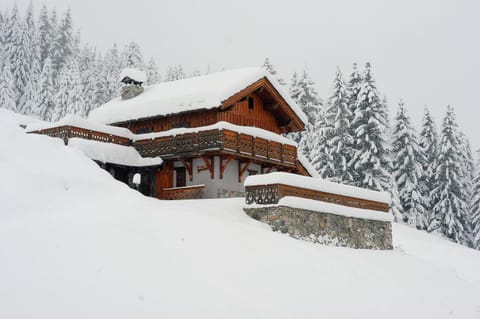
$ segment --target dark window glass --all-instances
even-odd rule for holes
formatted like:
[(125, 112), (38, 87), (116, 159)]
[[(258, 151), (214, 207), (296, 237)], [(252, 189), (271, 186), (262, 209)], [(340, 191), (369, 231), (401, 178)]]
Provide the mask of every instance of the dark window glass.
[(248, 108), (251, 110), (253, 110), (254, 106), (254, 99), (251, 97), (249, 97), (248, 100)]

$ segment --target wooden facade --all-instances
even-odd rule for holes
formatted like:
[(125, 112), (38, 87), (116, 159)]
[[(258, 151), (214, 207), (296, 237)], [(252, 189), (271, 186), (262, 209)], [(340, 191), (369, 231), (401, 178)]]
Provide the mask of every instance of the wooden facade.
[(222, 105), (213, 109), (206, 109), (141, 119), (112, 124), (129, 129), (134, 133), (138, 134), (154, 132), (161, 132), (180, 127), (191, 128), (206, 126), (222, 121), (228, 122), (236, 125), (258, 127), (278, 134), (292, 132), (300, 131), (304, 129), (304, 125), (298, 117), (273, 87), (265, 78), (258, 81), (231, 97), (222, 102)]

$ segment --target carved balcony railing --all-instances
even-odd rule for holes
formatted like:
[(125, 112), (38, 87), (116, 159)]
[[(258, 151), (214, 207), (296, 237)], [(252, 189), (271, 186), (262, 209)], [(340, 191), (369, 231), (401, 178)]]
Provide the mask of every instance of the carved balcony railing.
[(170, 200), (193, 199), (201, 199), (203, 196), (205, 185), (195, 185), (193, 186), (180, 187), (170, 188), (164, 188), (161, 192), (160, 199)]
[(246, 202), (248, 204), (257, 204), (261, 205), (278, 204), (280, 199), (287, 196), (292, 196), (310, 199), (347, 206), (386, 212), (389, 212), (389, 205), (386, 203), (369, 200), (320, 191), (294, 186), (282, 184), (267, 184), (265, 185), (245, 186)]
[(133, 145), (143, 157), (152, 157), (159, 156), (164, 159), (177, 158), (194, 154), (200, 154), (211, 151), (218, 151), (224, 153), (237, 154), (240, 156), (273, 162), (281, 163), (287, 166), (295, 167), (297, 160), (297, 147), (287, 144), (283, 144), (265, 139), (225, 129), (213, 129), (215, 130), (202, 131), (195, 133), (189, 133), (172, 136), (164, 136), (151, 139), (147, 139), (135, 141)]
[(34, 131), (29, 133), (34, 133), (41, 134), (53, 137), (61, 138), (65, 144), (68, 144), (68, 139), (77, 137), (85, 139), (118, 144), (123, 145), (130, 145), (131, 143), (130, 139), (128, 138), (110, 134), (92, 130), (77, 127), (68, 125), (64, 125), (66, 126), (61, 126)]

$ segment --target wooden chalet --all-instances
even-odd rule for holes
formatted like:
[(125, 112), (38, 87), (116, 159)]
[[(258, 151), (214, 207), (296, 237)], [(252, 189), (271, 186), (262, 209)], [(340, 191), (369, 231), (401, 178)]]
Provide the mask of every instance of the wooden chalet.
[[(142, 176), (140, 189), (144, 194), (164, 199), (206, 198), (243, 196), (245, 189), (243, 183), (246, 176), (278, 171), (289, 172), (307, 176), (315, 174), (308, 163), (298, 155), (296, 144), (281, 134), (302, 131), (307, 120), (303, 113), (274, 78), (261, 68), (248, 68), (222, 72), (145, 87), (136, 97), (125, 99), (117, 98), (92, 111), (87, 120), (71, 117), (47, 127), (39, 127), (30, 131), (62, 138), (66, 144), (82, 145), (82, 151), (110, 171), (114, 177), (130, 184), (133, 174), (140, 172)], [(115, 150), (106, 149), (105, 144), (117, 144)], [(117, 163), (111, 159), (110, 153), (116, 153)], [(122, 153), (128, 154), (126, 163)]]

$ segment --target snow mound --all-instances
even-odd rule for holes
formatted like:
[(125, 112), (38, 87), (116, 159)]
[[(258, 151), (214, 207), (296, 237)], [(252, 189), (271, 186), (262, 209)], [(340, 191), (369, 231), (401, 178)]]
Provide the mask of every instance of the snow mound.
[(188, 201), (162, 201), (145, 197), (117, 181), (77, 150), (64, 146), (61, 141), (40, 135), (26, 134), (14, 123), (0, 116), (0, 167), (2, 171), (0, 192), (0, 318), (243, 318), (374, 318), (467, 318), (478, 318), (480, 313), (480, 253), (400, 225), (394, 225), (395, 251), (374, 251), (324, 246), (300, 241), (270, 230), (266, 225), (249, 218), (242, 210), (243, 199), (192, 200)]

